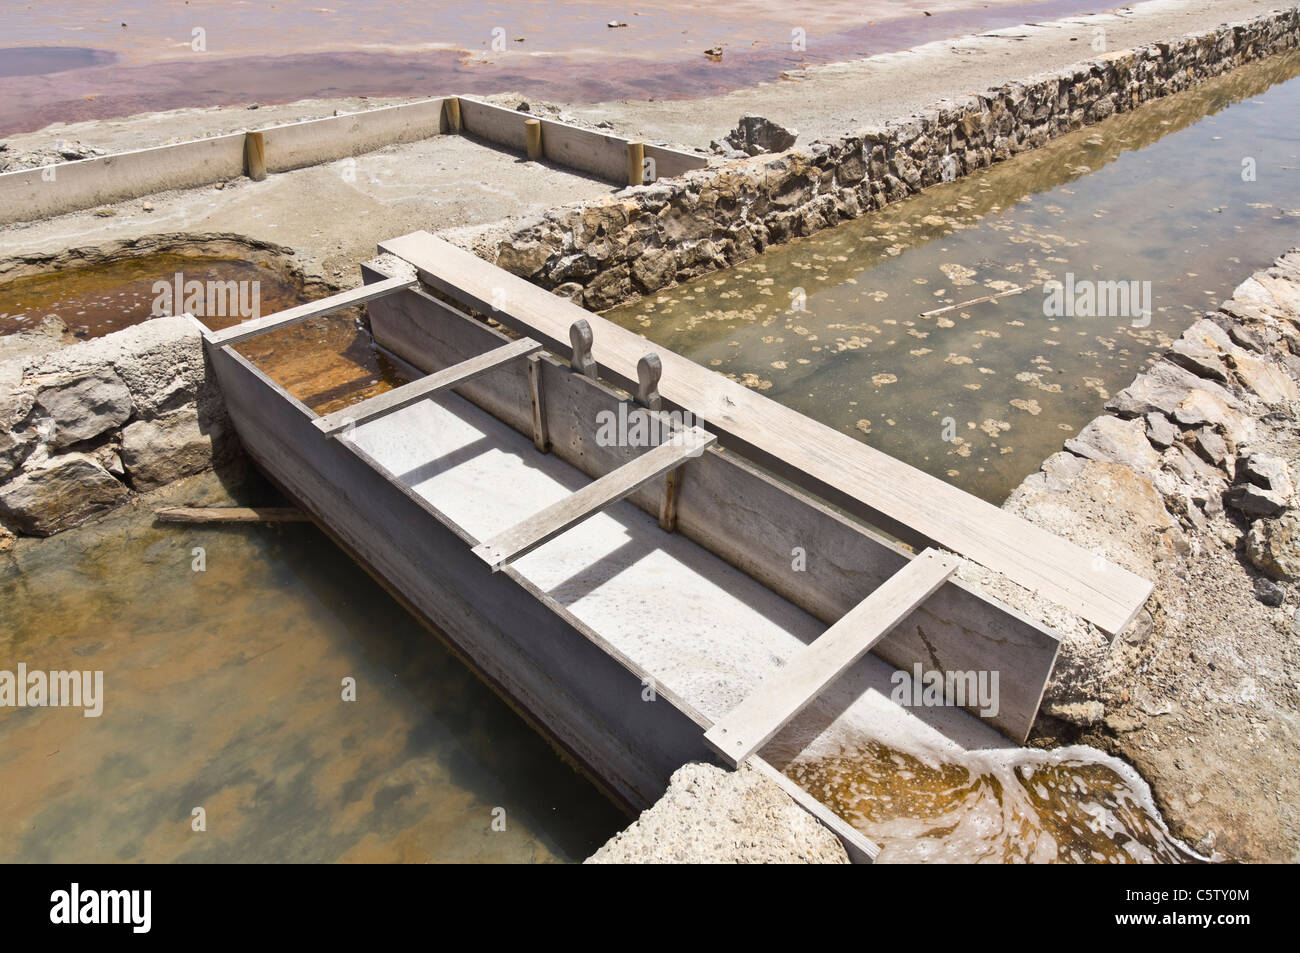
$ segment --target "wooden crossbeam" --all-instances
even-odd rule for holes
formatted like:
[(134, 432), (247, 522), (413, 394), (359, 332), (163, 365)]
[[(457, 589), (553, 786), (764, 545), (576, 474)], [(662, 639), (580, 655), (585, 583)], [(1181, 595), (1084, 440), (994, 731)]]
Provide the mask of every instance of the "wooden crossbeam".
[(696, 456), (716, 440), (715, 436), (696, 426), (675, 435), (668, 441), (603, 476), (565, 498), (545, 508), (475, 547), (473, 552), (489, 564), (495, 572), (632, 493), (647, 482), (683, 464), (688, 458)]
[(208, 335), (208, 340), (218, 346), (237, 344), (270, 331), (282, 329), (399, 291), (418, 285), (418, 278), (394, 277), (359, 287), (262, 318), (248, 321)]
[(928, 548), (897, 572), (814, 641), (792, 657), (789, 662), (705, 733), (705, 741), (730, 763), (737, 766), (773, 737), (777, 732), (945, 582), (956, 569), (960, 561), (952, 555)]
[(528, 338), (522, 338), (353, 405), (317, 418), (313, 423), (323, 434), (332, 435), (363, 422), (380, 418), (440, 392), (454, 387), (511, 361), (527, 357), (542, 349), (539, 343)]

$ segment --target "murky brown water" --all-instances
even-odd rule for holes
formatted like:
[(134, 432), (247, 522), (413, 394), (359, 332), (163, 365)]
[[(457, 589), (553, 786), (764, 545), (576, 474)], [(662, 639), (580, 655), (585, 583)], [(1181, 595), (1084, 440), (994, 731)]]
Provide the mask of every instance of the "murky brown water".
[[(1201, 89), (1144, 107), (958, 182), (946, 184), (876, 214), (770, 250), (752, 261), (610, 311), (606, 316), (807, 414), (990, 501), (999, 502), (1201, 313), (1228, 297), (1237, 283), (1295, 243), (1300, 227), (1300, 85), (1300, 55), (1242, 69)], [(1071, 274), (1081, 281), (1150, 281), (1153, 308), (1148, 326), (1135, 328), (1131, 316), (1046, 317), (1044, 282)], [(1024, 293), (927, 316), (931, 311), (1017, 287)], [(1242, 181), (1243, 160), (1254, 161), (1256, 180)]]
[[(236, 293), (210, 301), (210, 306), (189, 308), (212, 330), (224, 329), (248, 318), (276, 313), (321, 295), (307, 295), (292, 275), (267, 263), (172, 253), (158, 253), (16, 279), (0, 286), (0, 334), (34, 329), (47, 314), (57, 316), (79, 338), (99, 337), (157, 316), (185, 310), (175, 306), (187, 293), (185, 286), (189, 281), (236, 283)], [(238, 350), (316, 411), (324, 414), (385, 390), (403, 381), (399, 368), (376, 350), (356, 308), (259, 337), (239, 346)], [(175, 292), (177, 275), (181, 275), (180, 293)], [(162, 291), (159, 281), (174, 290)]]
[[(7, 862), (450, 862), (545, 862), (582, 860), (627, 820), (462, 664), (312, 525), (216, 527), (153, 525), (151, 512), (132, 508), (18, 551), (18, 559), (0, 557), (0, 670), (102, 670), (105, 706), (99, 718), (86, 718), (78, 708), (0, 708), (0, 860)], [(173, 486), (174, 504), (216, 499), (215, 477)], [(342, 700), (342, 679), (355, 678), (356, 701)], [(194, 808), (206, 813), (206, 831), (193, 830)], [(195, 548), (203, 549), (206, 571), (194, 572)], [(505, 830), (494, 829), (497, 808), (504, 809)]]
[(873, 741), (831, 757), (800, 758), (782, 768), (785, 773), (882, 846), (881, 862), (902, 863), (945, 862), (976, 863), (1180, 863), (1204, 861), (1168, 833), (1146, 786), (1133, 769), (1088, 747), (942, 756), (911, 754)]

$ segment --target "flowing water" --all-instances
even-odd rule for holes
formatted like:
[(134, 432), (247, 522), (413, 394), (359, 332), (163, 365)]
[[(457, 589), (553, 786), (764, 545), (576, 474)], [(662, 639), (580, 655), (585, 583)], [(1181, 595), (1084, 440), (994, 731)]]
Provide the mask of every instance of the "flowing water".
[[(946, 184), (867, 217), (774, 249), (749, 262), (609, 311), (605, 316), (898, 458), (997, 504), (1205, 310), (1212, 309), (1246, 276), (1298, 241), (1300, 220), (1300, 54), (1243, 69), (1205, 86), (1105, 122), (961, 181)], [(805, 751), (774, 763), (884, 847), (882, 859), (1099, 862), (1200, 861), (1165, 828), (1145, 783), (1130, 767), (1089, 747), (969, 751), (893, 738), (864, 740), (853, 750)], [(1151, 282), (1151, 313), (1048, 315), (1045, 284), (1053, 279), (1082, 289), (1089, 280)], [(964, 303), (1018, 288), (1025, 289), (992, 301)]]
[[(132, 506), (96, 523), (17, 549), (16, 558), (0, 560), (0, 669), (103, 671), (103, 714), (87, 719), (78, 708), (0, 708), (0, 860), (7, 862), (392, 862), (545, 862), (582, 860), (627, 821), (518, 716), (322, 534), (310, 525), (214, 527), (153, 524), (152, 511)], [(169, 487), (172, 503), (225, 501), (215, 478), (210, 475)], [(355, 679), (355, 701), (343, 701), (345, 678)], [(204, 831), (195, 830), (195, 808), (203, 808)]]
[[(749, 262), (614, 309), (606, 317), (934, 475), (996, 504), (1087, 421), (1205, 309), (1213, 309), (1253, 270), (1265, 266), (1300, 237), (1300, 56), (1293, 55), (1244, 68), (1223, 79), (1063, 138), (1041, 149), (857, 220), (766, 252)], [(1044, 283), (1150, 281), (1151, 316), (1048, 317)], [(935, 314), (929, 312), (1019, 287), (1024, 292)], [(1254, 181), (1242, 180), (1253, 164)]]

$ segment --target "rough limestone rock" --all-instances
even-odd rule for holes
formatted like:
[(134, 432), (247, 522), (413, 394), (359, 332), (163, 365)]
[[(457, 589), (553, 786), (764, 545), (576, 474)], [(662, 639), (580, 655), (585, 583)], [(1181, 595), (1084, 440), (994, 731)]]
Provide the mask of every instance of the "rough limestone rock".
[(10, 552), (13, 548), (16, 539), (15, 535), (2, 525), (0, 525), (0, 555)]
[(1236, 474), (1237, 483), (1249, 483), (1276, 492), (1289, 499), (1294, 491), (1294, 485), (1287, 462), (1279, 456), (1262, 452), (1253, 452), (1242, 455), (1237, 461)]
[(1146, 434), (1150, 442), (1156, 447), (1163, 450), (1169, 447), (1178, 439), (1179, 431), (1163, 414), (1155, 413), (1146, 414)]
[(736, 150), (751, 156), (767, 153), (778, 153), (792, 148), (797, 138), (797, 131), (791, 130), (763, 117), (750, 115), (741, 118), (737, 126), (726, 138), (726, 143)]
[(123, 430), (120, 456), (132, 485), (139, 490), (150, 489), (202, 471), (211, 466), (213, 457), (213, 434), (201, 431), (197, 414), (189, 410), (179, 410), (154, 420), (133, 422)]
[(1106, 415), (1095, 419), (1083, 428), (1076, 437), (1066, 441), (1065, 449), (1087, 459), (1124, 465), (1145, 476), (1150, 476), (1159, 466), (1160, 456), (1146, 437), (1145, 422), (1140, 419), (1124, 420)]
[(1276, 517), (1285, 512), (1288, 506), (1288, 500), (1279, 493), (1250, 484), (1239, 484), (1230, 488), (1224, 498), (1225, 505), (1237, 510), (1251, 520)]
[(799, 806), (772, 781), (747, 764), (733, 772), (702, 763), (690, 763), (675, 771), (665, 794), (627, 829), (616, 835), (586, 861), (593, 864), (654, 863), (849, 863), (848, 858), (839, 840)]
[(1233, 359), (1234, 372), (1243, 386), (1257, 395), (1266, 403), (1272, 407), (1283, 406), (1300, 399), (1300, 391), (1294, 381), (1284, 371), (1265, 361), (1240, 352)]
[(7, 524), (28, 535), (47, 536), (75, 525), (122, 502), (130, 492), (90, 456), (78, 452), (51, 458), (23, 472), (0, 489), (0, 515)]
[(1150, 370), (1136, 378), (1134, 382), (1114, 396), (1106, 405), (1106, 409), (1126, 418), (1158, 413), (1173, 417), (1176, 409), (1193, 391), (1202, 390), (1220, 399), (1232, 409), (1239, 409), (1241, 404), (1219, 385), (1201, 378), (1182, 367), (1160, 360)]
[(36, 394), (34, 412), (47, 427), (51, 449), (58, 449), (96, 437), (123, 424), (131, 417), (133, 406), (131, 395), (125, 384), (111, 367), (101, 366), (85, 372), (75, 374), (41, 387)]
[(138, 418), (148, 419), (162, 415), (187, 403), (197, 402), (201, 418), (215, 420), (224, 419), (224, 406), (215, 383), (207, 380), (199, 328), (183, 315), (153, 319), (100, 338), (88, 340), (52, 353), (27, 366), (28, 376), (71, 375), (109, 366), (127, 387)]
[(1260, 519), (1253, 524), (1246, 540), (1246, 553), (1252, 564), (1262, 572), (1275, 579), (1289, 582), (1300, 578), (1300, 517), (1291, 511), (1276, 519)]

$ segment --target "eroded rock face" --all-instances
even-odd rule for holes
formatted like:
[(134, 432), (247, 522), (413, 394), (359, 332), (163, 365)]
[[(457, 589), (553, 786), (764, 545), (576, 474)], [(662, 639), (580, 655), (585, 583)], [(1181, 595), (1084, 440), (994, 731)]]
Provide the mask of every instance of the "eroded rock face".
[(132, 485), (137, 489), (151, 489), (210, 468), (214, 456), (213, 435), (202, 431), (196, 414), (184, 409), (153, 420), (133, 422), (122, 431), (121, 459)]
[(122, 502), (130, 491), (92, 457), (81, 453), (71, 453), (50, 458), (40, 465), (27, 470), (0, 488), (0, 516), (10, 525), (28, 535), (47, 536), (75, 525)]
[(1093, 420), (1074, 438), (1066, 442), (1065, 446), (1067, 450), (1085, 458), (1102, 462), (1120, 463), (1143, 475), (1150, 475), (1159, 466), (1160, 456), (1147, 438), (1145, 422), (1141, 419), (1125, 420), (1109, 416), (1102, 416)]
[(750, 156), (766, 153), (778, 153), (792, 148), (797, 138), (797, 131), (787, 129), (779, 124), (760, 116), (749, 115), (741, 118), (737, 126), (725, 139), (726, 143), (736, 150)]
[(34, 413), (41, 419), (37, 426), (49, 427), (48, 443), (52, 449), (59, 449), (94, 438), (125, 423), (131, 417), (133, 406), (130, 391), (111, 367), (99, 366), (41, 387), (35, 398)]
[(1289, 581), (1300, 579), (1300, 516), (1293, 512), (1289, 512), (1276, 519), (1260, 519), (1253, 524), (1246, 540), (1246, 553), (1252, 564), (1262, 572), (1275, 579)]
[(106, 336), (29, 356), (20, 372), (0, 382), (0, 516), (12, 531), (43, 536), (79, 523), (125, 500), (134, 489), (149, 489), (211, 467), (233, 442), (219, 439), (229, 431), (224, 406), (215, 384), (208, 380), (197, 327), (185, 318), (155, 319)]

